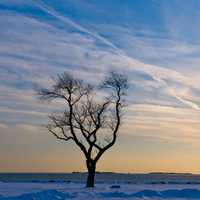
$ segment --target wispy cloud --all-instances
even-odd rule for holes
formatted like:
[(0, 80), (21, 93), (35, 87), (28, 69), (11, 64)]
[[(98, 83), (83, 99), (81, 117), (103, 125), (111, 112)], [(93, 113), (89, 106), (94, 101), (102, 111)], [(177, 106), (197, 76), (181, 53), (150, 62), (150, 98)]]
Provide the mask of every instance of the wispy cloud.
[[(127, 111), (127, 124), (129, 128), (121, 129), (128, 135), (134, 133), (138, 136), (161, 140), (178, 142), (177, 137), (183, 134), (182, 141), (198, 142), (199, 119), (200, 97), (199, 62), (198, 58), (200, 49), (197, 35), (191, 38), (181, 32), (192, 26), (184, 23), (185, 18), (191, 22), (191, 10), (195, 12), (195, 16), (199, 18), (193, 3), (187, 8), (188, 2), (181, 6), (186, 16), (174, 17), (177, 12), (176, 6), (170, 5), (164, 1), (145, 1), (150, 14), (140, 8), (140, 3), (117, 2), (112, 5), (106, 2), (101, 4), (87, 1), (87, 5), (80, 1), (65, 1), (59, 0), (60, 4), (41, 0), (28, 2), (23, 0), (17, 1), (10, 0), (6, 1), (2, 0), (0, 4), (0, 85), (0, 129), (5, 130), (5, 125), (15, 124), (16, 132), (29, 129), (31, 133), (36, 130), (30, 127), (44, 122), (48, 113), (57, 110), (63, 103), (59, 102), (45, 104), (37, 100), (33, 87), (40, 85), (48, 85), (52, 83), (51, 77), (66, 70), (71, 72), (76, 76), (88, 80), (95, 84), (111, 69), (119, 70), (128, 74), (131, 85), (128, 98), (130, 106)], [(198, 21), (195, 21), (195, 29), (198, 33)], [(87, 11), (85, 7), (92, 8), (91, 13)], [(154, 19), (148, 18), (152, 15)]]

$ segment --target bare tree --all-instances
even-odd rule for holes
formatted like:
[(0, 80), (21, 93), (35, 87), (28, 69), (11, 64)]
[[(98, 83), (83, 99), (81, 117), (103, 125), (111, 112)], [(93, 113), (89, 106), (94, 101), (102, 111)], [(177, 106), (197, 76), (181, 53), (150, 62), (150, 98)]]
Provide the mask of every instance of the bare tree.
[(128, 82), (126, 76), (123, 75), (116, 72), (111, 72), (100, 85), (100, 87), (93, 87), (81, 80), (74, 78), (70, 73), (64, 73), (58, 76), (53, 85), (50, 89), (43, 88), (38, 91), (40, 98), (45, 100), (62, 99), (66, 104), (65, 110), (61, 113), (55, 113), (50, 116), (50, 123), (47, 127), (49, 131), (58, 139), (66, 141), (72, 141), (80, 148), (86, 159), (86, 164), (88, 172), (87, 187), (94, 187), (94, 180), (97, 162), (105, 152), (115, 144), (117, 138), (117, 134), (121, 123), (121, 111), (124, 105), (124, 98), (125, 92), (128, 87)]

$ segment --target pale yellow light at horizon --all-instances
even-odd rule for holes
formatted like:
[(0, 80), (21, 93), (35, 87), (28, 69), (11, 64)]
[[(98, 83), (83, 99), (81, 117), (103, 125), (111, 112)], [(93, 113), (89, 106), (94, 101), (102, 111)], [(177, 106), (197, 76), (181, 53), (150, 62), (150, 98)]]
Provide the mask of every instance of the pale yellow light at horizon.
[[(120, 130), (120, 134), (116, 145), (102, 157), (102, 160), (98, 163), (97, 170), (102, 171), (130, 172), (134, 173), (163, 172), (185, 172), (200, 173), (200, 162), (198, 158), (200, 153), (200, 114), (198, 110), (194, 110), (190, 108), (178, 108), (174, 107), (145, 104), (136, 104), (128, 107), (128, 113)], [(9, 172), (62, 172), (85, 171), (85, 160), (75, 145), (68, 143), (58, 141), (53, 136), (49, 134), (47, 130), (36, 125), (28, 125), (24, 124), (10, 127), (2, 123), (0, 123), (2, 140), (0, 142), (1, 150), (0, 159), (5, 161), (0, 163), (0, 171)]]

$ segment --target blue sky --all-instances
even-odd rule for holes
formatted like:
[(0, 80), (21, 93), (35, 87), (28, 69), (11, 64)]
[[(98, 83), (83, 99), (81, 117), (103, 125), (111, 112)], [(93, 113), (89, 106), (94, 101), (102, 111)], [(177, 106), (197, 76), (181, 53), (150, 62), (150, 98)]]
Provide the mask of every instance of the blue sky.
[[(48, 114), (62, 106), (62, 102), (46, 103), (38, 101), (33, 88), (42, 85), (51, 84), (51, 78), (64, 71), (68, 71), (81, 78), (90, 81), (95, 84), (111, 69), (122, 71), (128, 74), (131, 86), (129, 92), (129, 105), (118, 143), (105, 157), (99, 165), (99, 170), (107, 170), (137, 172), (160, 171), (198, 172), (200, 164), (197, 160), (200, 149), (200, 81), (199, 77), (200, 71), (200, 45), (200, 2), (196, 0), (114, 0), (28, 0), (0, 0), (0, 159), (5, 161), (0, 164), (0, 171), (62, 171), (85, 170), (82, 161), (74, 160), (71, 155), (81, 156), (75, 147), (57, 141), (47, 132), (43, 126), (47, 121)], [(120, 164), (113, 155), (117, 153), (121, 155)], [(152, 157), (156, 158), (152, 163)], [(57, 162), (61, 163), (58, 168)]]

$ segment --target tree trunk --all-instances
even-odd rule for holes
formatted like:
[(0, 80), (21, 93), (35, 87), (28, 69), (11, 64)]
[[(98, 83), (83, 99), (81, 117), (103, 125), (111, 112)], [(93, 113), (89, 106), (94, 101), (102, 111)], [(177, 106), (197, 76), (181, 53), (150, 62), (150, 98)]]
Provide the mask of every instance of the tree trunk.
[(88, 174), (86, 187), (94, 187), (95, 172), (96, 170), (96, 163), (95, 162), (91, 160), (87, 160), (86, 162), (87, 164)]

